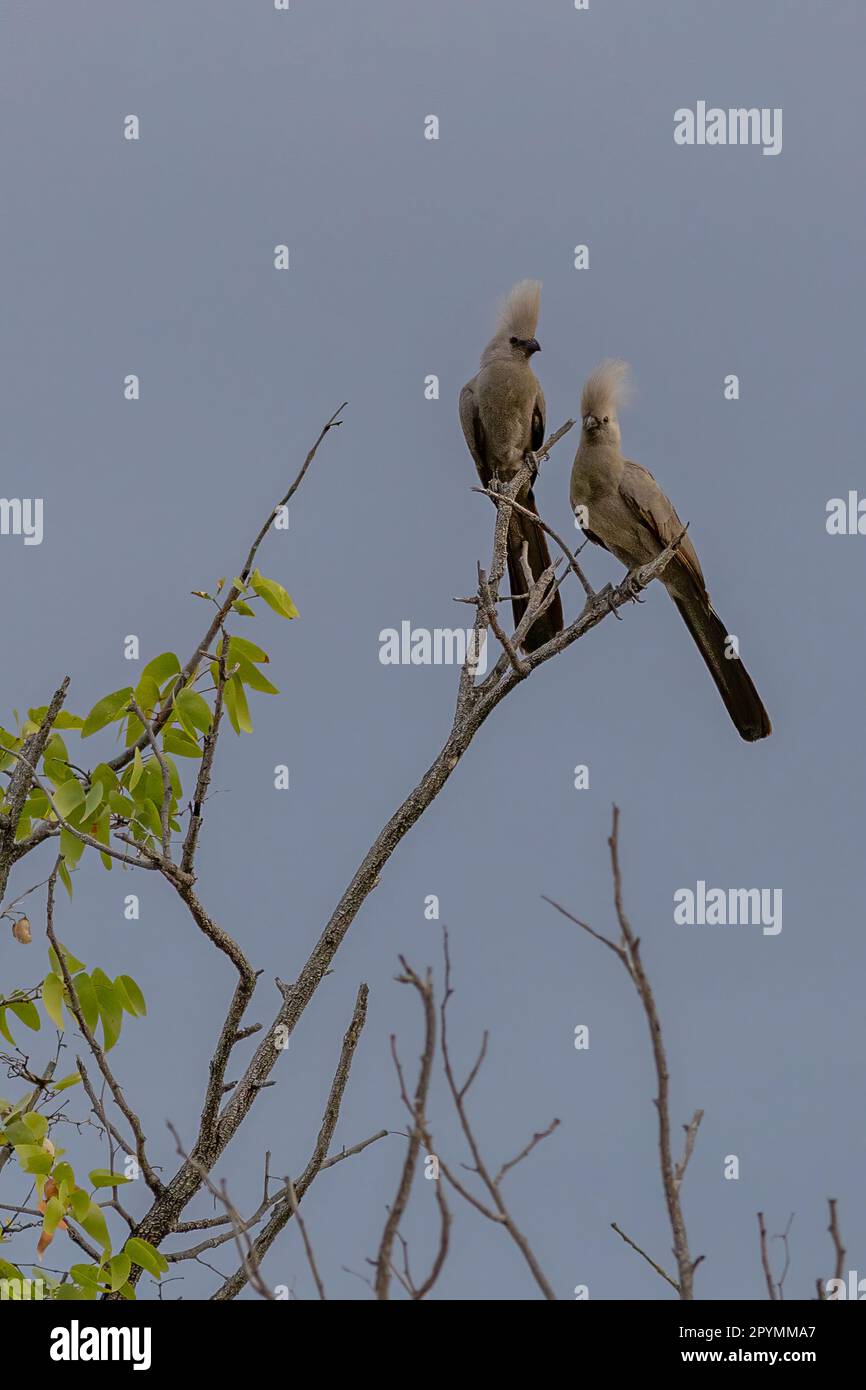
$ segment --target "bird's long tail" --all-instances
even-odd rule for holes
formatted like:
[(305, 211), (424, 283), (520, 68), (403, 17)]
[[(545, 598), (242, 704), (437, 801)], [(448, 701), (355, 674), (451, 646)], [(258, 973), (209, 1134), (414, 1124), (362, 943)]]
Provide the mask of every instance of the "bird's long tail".
[(681, 615), (711, 674), (733, 723), (743, 740), (755, 741), (768, 736), (772, 730), (770, 718), (742, 661), (736, 656), (727, 656), (728, 644), (727, 629), (705, 598), (697, 595), (687, 598), (672, 596)]
[[(508, 538), (508, 571), (511, 594), (526, 594), (527, 586), (521, 562), (522, 547), (526, 542), (528, 562), (535, 581), (551, 564), (545, 533), (527, 517), (513, 511)], [(524, 651), (531, 652), (544, 644), (563, 629), (563, 614), (560, 596), (558, 592), (545, 612), (536, 619), (523, 641)], [(512, 603), (515, 624), (519, 624), (527, 606), (527, 599), (515, 598)], [(534, 498), (531, 490), (520, 503), (537, 514)]]

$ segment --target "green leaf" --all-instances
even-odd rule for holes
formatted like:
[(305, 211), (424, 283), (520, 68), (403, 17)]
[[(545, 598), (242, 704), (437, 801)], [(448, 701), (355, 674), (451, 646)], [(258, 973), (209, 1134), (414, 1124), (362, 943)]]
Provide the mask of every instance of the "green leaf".
[(122, 1174), (114, 1173), (109, 1170), (97, 1169), (91, 1171), (89, 1175), (91, 1183), (95, 1188), (104, 1187), (112, 1187), (124, 1184), (132, 1180)]
[(96, 1290), (98, 1286), (93, 1286), (93, 1294), (87, 1292), (82, 1286), (67, 1283), (60, 1286), (54, 1291), (52, 1301), (90, 1301), (96, 1297)]
[(276, 581), (263, 577), (259, 570), (255, 570), (250, 577), (250, 584), (256, 594), (263, 598), (274, 611), (288, 619), (298, 616), (298, 611), (291, 598), (283, 586)]
[(33, 1031), (40, 1031), (41, 1023), (37, 1008), (31, 1001), (21, 1000), (10, 1000), (8, 1005), (20, 1020)]
[(74, 1184), (74, 1174), (70, 1164), (64, 1160), (55, 1165), (53, 1176), (58, 1186), (66, 1182), (71, 1188)]
[[(54, 729), (80, 729), (83, 725), (83, 719), (64, 710), (60, 710), (54, 720)], [(38, 725), (42, 723), (49, 707), (44, 706), (28, 711), (30, 720)]]
[(84, 1288), (96, 1290), (101, 1284), (101, 1267), (96, 1265), (73, 1264), (69, 1271), (71, 1277)]
[(60, 835), (60, 850), (69, 868), (76, 868), (86, 846), (84, 841), (67, 829), (63, 828)]
[(200, 694), (189, 687), (185, 687), (175, 698), (174, 704), (182, 724), (191, 737), (195, 737), (194, 729), (206, 732), (210, 729), (213, 717), (208, 703)]
[(6, 1018), (6, 1007), (0, 1007), (0, 1034), (14, 1047), (16, 1046), (14, 1038), (9, 1030)]
[(43, 1229), (46, 1234), (52, 1235), (56, 1229), (64, 1214), (64, 1208), (58, 1197), (54, 1196), (47, 1201), (43, 1218)]
[(251, 617), (255, 617), (255, 610), (242, 600), (238, 599), (233, 602), (232, 609), (240, 615)]
[(270, 659), (267, 653), (255, 644), (244, 638), (232, 635), (229, 640), (229, 651), (232, 656), (239, 654), (245, 657), (249, 661), (261, 664), (268, 664)]
[(168, 1263), (156, 1248), (148, 1242), (136, 1237), (130, 1237), (125, 1243), (124, 1252), (133, 1262), (155, 1277), (160, 1279), (162, 1272), (168, 1269)]
[(143, 724), (134, 713), (130, 713), (126, 723), (125, 746), (128, 749), (134, 745), (141, 739), (145, 732)]
[(162, 686), (168, 679), (180, 673), (181, 667), (178, 657), (173, 652), (165, 652), (154, 658), (143, 668), (142, 679), (147, 677), (153, 680), (158, 687)]
[(33, 1135), (23, 1119), (19, 1118), (8, 1123), (5, 1128), (3, 1143), (8, 1144), (31, 1144), (33, 1140)]
[(182, 795), (182, 783), (174, 760), (169, 756), (165, 756), (165, 761), (169, 771), (169, 777), (173, 795), (176, 800), (180, 799)]
[(160, 812), (153, 802), (149, 800), (143, 800), (138, 804), (137, 813), (139, 821), (161, 839), (162, 832)]
[(75, 1220), (81, 1222), (89, 1210), (91, 1203), (90, 1195), (79, 1188), (70, 1194), (70, 1204)]
[(119, 784), (116, 773), (105, 763), (99, 763), (90, 774), (91, 785), (100, 784), (103, 789), (104, 797), (117, 788)]
[(166, 728), (163, 734), (163, 749), (166, 753), (170, 753), (179, 756), (200, 758), (202, 751), (197, 742), (181, 729), (172, 726)]
[(43, 765), (43, 772), (55, 789), (70, 780), (75, 780), (75, 774), (68, 764), (57, 759), (45, 759)]
[(234, 676), (226, 683), (224, 695), (226, 708), (232, 725), (236, 733), (246, 732), (251, 734), (253, 727), (245, 692), (243, 686), (238, 677)]
[(110, 1284), (112, 1291), (117, 1292), (127, 1281), (131, 1267), (131, 1260), (128, 1254), (121, 1252), (110, 1259), (108, 1267)]
[(24, 807), (25, 813), (33, 818), (46, 819), (51, 815), (51, 806), (47, 796), (40, 788), (34, 788), (29, 795)]
[(151, 716), (154, 712), (159, 702), (159, 684), (147, 674), (142, 674), (135, 691), (135, 698), (136, 702), (146, 715)]
[[(61, 943), (59, 943), (59, 953), (66, 965), (69, 972), (74, 973), (83, 969), (83, 963), (74, 956), (72, 952)], [(63, 979), (63, 973), (58, 955), (53, 946), (49, 946), (48, 954), (53, 973)]]
[(40, 1143), (44, 1139), (48, 1132), (48, 1119), (43, 1115), (34, 1111), (29, 1111), (23, 1117), (23, 1123), (26, 1127), (30, 1135), (35, 1142)]
[(14, 760), (11, 755), (11, 751), (18, 751), (22, 741), (19, 737), (0, 727), (0, 769), (4, 768), (10, 765)]
[(106, 1220), (102, 1211), (92, 1200), (87, 1211), (80, 1222), (86, 1232), (93, 1237), (104, 1250), (110, 1250), (111, 1243)]
[(50, 734), (43, 751), (43, 760), (45, 764), (51, 761), (59, 761), (67, 765), (69, 760), (67, 747), (65, 742), (55, 729)]
[(130, 792), (134, 790), (144, 772), (144, 763), (141, 754), (140, 749), (136, 747), (134, 753), (133, 761), (130, 773), (128, 785)]
[(60, 1030), (64, 1027), (62, 1006), (64, 991), (63, 983), (56, 974), (50, 971), (43, 982), (42, 993), (42, 1002), (46, 1012)]
[(244, 685), (256, 691), (273, 695), (279, 694), (279, 690), (245, 657), (233, 653), (232, 663), (238, 665), (237, 677)]
[(131, 685), (108, 695), (97, 702), (84, 721), (81, 733), (81, 738), (86, 738), (119, 718), (128, 705), (132, 690)]
[(23, 1171), (37, 1175), (47, 1175), (51, 1170), (54, 1161), (53, 1156), (37, 1145), (20, 1144), (15, 1146), (15, 1151)]
[(82, 814), (82, 820), (86, 821), (90, 819), (103, 800), (104, 790), (100, 782), (92, 785), (86, 797)]
[(122, 1025), (122, 1005), (112, 982), (102, 970), (98, 968), (92, 972), (91, 977), (102, 1022), (106, 1052), (112, 1049), (120, 1034)]
[(66, 1089), (81, 1082), (81, 1075), (76, 1071), (66, 1076), (56, 1083), (52, 1083), (52, 1087), (57, 1093)]
[(116, 790), (109, 793), (109, 805), (111, 810), (117, 815), (124, 819), (129, 820), (135, 816), (136, 810), (134, 802)]
[(81, 805), (85, 802), (85, 795), (80, 783), (74, 777), (64, 782), (54, 793), (54, 805), (59, 816), (66, 819)]
[(136, 982), (129, 975), (120, 975), (115, 979), (114, 983), (122, 1004), (128, 1013), (134, 1016), (146, 1016), (147, 1011), (146, 1004), (142, 991)]
[(70, 898), (73, 896), (73, 888), (69, 870), (65, 861), (61, 859), (58, 868), (60, 878)]
[(97, 1026), (99, 1016), (99, 1008), (95, 988), (91, 977), (85, 972), (74, 975), (73, 982), (83, 1017), (88, 1028), (92, 1034)]

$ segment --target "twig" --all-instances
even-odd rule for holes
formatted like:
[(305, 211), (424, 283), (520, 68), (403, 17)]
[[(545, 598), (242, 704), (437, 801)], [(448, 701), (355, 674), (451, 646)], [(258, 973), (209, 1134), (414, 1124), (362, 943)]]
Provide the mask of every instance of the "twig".
[[(261, 1278), (253, 1244), (249, 1239), (246, 1226), (228, 1195), (225, 1181), (218, 1188), (213, 1184), (208, 1173), (201, 1165), (197, 1165), (203, 1182), (209, 1192), (222, 1203), (230, 1219), (237, 1246), (248, 1280), (255, 1291), (268, 1300), (274, 1300), (274, 1294)], [(193, 1155), (185, 1153), (178, 1134), (173, 1125), (169, 1122), (167, 1126), (175, 1141), (178, 1153), (186, 1162), (197, 1164)]]
[[(409, 1106), (413, 1121), (396, 1196), (389, 1210), (380, 1243), (376, 1266), (375, 1287), (376, 1297), (380, 1300), (388, 1300), (392, 1263), (392, 1250), (410, 1195), (417, 1166), (436, 1044), (436, 1024), (431, 971), (427, 971), (423, 982), (401, 955), (400, 961), (404, 973), (397, 980), (410, 984), (417, 990), (422, 1002), (425, 1024), (423, 1049), (413, 1102)], [(406, 1094), (396, 1047), (396, 1039), (392, 1033), (390, 1042), (392, 1054), (404, 1094)]]
[[(295, 1185), (297, 1201), (301, 1201), (320, 1171), (347, 1156), (349, 1151), (329, 1161), (326, 1157), (338, 1119), (354, 1056), (366, 1019), (369, 991), (366, 984), (362, 984), (359, 988), (351, 1021), (344, 1037), (340, 1055), (328, 1097), (318, 1137), (311, 1156), (301, 1176)], [(285, 1199), (278, 1203), (274, 1212), (254, 1243), (255, 1258), (260, 1262), (276, 1237), (292, 1216), (291, 1204)], [(224, 1301), (235, 1297), (247, 1280), (242, 1266), (228, 1277), (213, 1296), (215, 1301)], [(384, 1131), (355, 1148), (359, 1152), (378, 1137), (383, 1137), (388, 1131)]]
[(663, 1268), (659, 1265), (640, 1247), (626, 1235), (615, 1222), (611, 1222), (611, 1227), (624, 1241), (627, 1244), (643, 1257), (645, 1261), (679, 1293), (679, 1285), (667, 1273)]
[(773, 1281), (769, 1260), (767, 1244), (767, 1235), (763, 1213), (759, 1211), (758, 1215), (761, 1262), (764, 1275), (771, 1301), (778, 1301), (779, 1293)]
[[(194, 675), (242, 590), (232, 584), (204, 636), (179, 674), (170, 694), (153, 723), (154, 734), (158, 734), (171, 716), (174, 697)], [(258, 549), (271, 526), (276, 513), (289, 502), (301, 483), (327, 433), (341, 424), (340, 416), (347, 403), (343, 402), (322, 428), (315, 442), (309, 451), (297, 476), (282, 499), (271, 509), (250, 548), (239, 577), (245, 584), (251, 574)], [(134, 757), (135, 749), (144, 747), (148, 740), (145, 732), (135, 743), (108, 763), (115, 773), (125, 767)]]
[(694, 1272), (702, 1258), (692, 1262), (680, 1197), (680, 1187), (690, 1160), (703, 1111), (697, 1110), (688, 1125), (682, 1158), (676, 1164), (672, 1156), (669, 1099), (669, 1075), (659, 1016), (654, 996), (642, 963), (639, 938), (635, 936), (624, 909), (618, 845), (619, 809), (614, 805), (612, 827), (609, 842), (615, 907), (621, 938), (618, 944), (601, 935), (548, 898), (551, 905), (614, 952), (627, 970), (641, 1001), (649, 1029), (658, 1087), (655, 1103), (658, 1116), (661, 1177), (673, 1238), (674, 1251), (679, 1275), (678, 1289), (681, 1300), (693, 1300)]
[(320, 1300), (326, 1300), (327, 1296), (318, 1270), (310, 1241), (307, 1233), (305, 1224), (300, 1214), (297, 1196), (293, 1182), (290, 1178), (286, 1180), (290, 1209), (301, 1232), (303, 1242), (308, 1261), (316, 1286)]
[(60, 862), (58, 857), (48, 883), (46, 922), (46, 932), (60, 966), (68, 997), (69, 1006), (121, 1113), (125, 1116), (135, 1138), (135, 1150), (139, 1166), (148, 1186), (158, 1199), (163, 1194), (163, 1185), (148, 1161), (145, 1149), (145, 1139), (139, 1119), (126, 1102), (121, 1090), (108, 1065), (102, 1047), (98, 1044), (83, 1015), (79, 998), (62, 949), (56, 938), (53, 921), (55, 885)]
[[(487, 1169), (469, 1121), (464, 1102), (466, 1087), (460, 1088), (456, 1081), (447, 1042), (447, 1007), (453, 992), (451, 985), (451, 967), (447, 929), (443, 929), (443, 946), (445, 965), (445, 985), (440, 1007), (440, 1045), (447, 1083), (456, 1109), (463, 1133), (472, 1156), (475, 1171), (480, 1178), (493, 1204), (494, 1216), (506, 1229), (523, 1256), (538, 1286), (549, 1301), (556, 1301), (555, 1292), (543, 1272), (526, 1238), (516, 1225), (503, 1199), (500, 1188)], [(474, 1204), (487, 1215), (491, 1214), (475, 1200)], [(473, 1073), (477, 1071), (477, 1063)]]

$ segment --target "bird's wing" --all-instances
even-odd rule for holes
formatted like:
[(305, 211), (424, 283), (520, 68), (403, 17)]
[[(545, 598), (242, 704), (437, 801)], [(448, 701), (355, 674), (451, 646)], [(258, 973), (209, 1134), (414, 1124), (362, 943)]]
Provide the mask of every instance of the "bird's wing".
[(546, 426), (546, 404), (543, 390), (539, 384), (532, 415), (530, 445), (533, 452), (539, 451), (544, 441)]
[(486, 441), (478, 407), (475, 385), (475, 377), (461, 389), (459, 400), (459, 418), (466, 442), (474, 461), (483, 486), (488, 488), (493, 472), (486, 461)]
[[(620, 494), (628, 507), (656, 537), (664, 548), (675, 540), (682, 530), (683, 525), (671, 502), (648, 470), (632, 461), (626, 460), (619, 488)], [(697, 553), (687, 533), (681, 541), (678, 553), (679, 562), (702, 593), (706, 594), (706, 587)]]

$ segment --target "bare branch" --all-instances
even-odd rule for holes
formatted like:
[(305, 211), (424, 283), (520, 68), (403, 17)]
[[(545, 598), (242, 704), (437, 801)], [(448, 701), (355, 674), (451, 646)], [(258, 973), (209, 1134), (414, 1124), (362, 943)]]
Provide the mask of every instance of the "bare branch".
[(757, 1213), (759, 1228), (760, 1250), (762, 1267), (769, 1294), (770, 1301), (778, 1301), (779, 1293), (773, 1280), (769, 1260), (767, 1244), (767, 1236), (763, 1213)]
[[(448, 1049), (446, 1020), (448, 1004), (453, 992), (451, 985), (451, 967), (447, 930), (443, 929), (443, 946), (445, 962), (445, 985), (440, 1007), (440, 1045), (446, 1078), (464, 1135), (473, 1159), (474, 1169), (486, 1189), (495, 1210), (494, 1218), (504, 1226), (522, 1254), (538, 1286), (549, 1301), (556, 1301), (555, 1292), (544, 1274), (526, 1238), (516, 1225), (502, 1197), (500, 1186), (491, 1176), (483, 1159), (468, 1118), (464, 1102), (465, 1086), (462, 1091), (457, 1085)], [(490, 1214), (476, 1201), (472, 1201), (485, 1215)]]
[(287, 1179), (288, 1199), (291, 1211), (300, 1230), (306, 1254), (319, 1296), (320, 1300), (326, 1300), (326, 1293), (319, 1273), (310, 1241), (307, 1233), (305, 1224), (300, 1214), (297, 1196), (294, 1185), (291, 1179)]
[(640, 1247), (625, 1234), (615, 1222), (611, 1222), (611, 1227), (624, 1241), (628, 1245), (641, 1255), (644, 1260), (679, 1293), (679, 1285), (666, 1272), (663, 1268), (659, 1265)]
[(624, 908), (618, 845), (619, 809), (614, 805), (611, 835), (609, 839), (615, 908), (621, 936), (619, 945), (602, 936), (555, 904), (551, 904), (583, 929), (614, 951), (623, 964), (634, 984), (645, 1013), (649, 1030), (659, 1092), (655, 1100), (659, 1126), (659, 1148), (662, 1182), (672, 1232), (679, 1277), (678, 1288), (681, 1300), (692, 1300), (694, 1271), (700, 1262), (691, 1259), (679, 1191), (693, 1148), (703, 1112), (697, 1110), (687, 1128), (683, 1157), (676, 1165), (672, 1156), (669, 1099), (669, 1075), (659, 1016), (654, 996), (642, 963), (639, 939), (634, 934)]
[[(413, 986), (421, 998), (425, 1020), (424, 1043), (414, 1098), (409, 1108), (413, 1121), (407, 1150), (395, 1199), (389, 1211), (381, 1239), (376, 1263), (375, 1292), (378, 1300), (386, 1300), (389, 1296), (393, 1244), (409, 1199), (417, 1165), (436, 1044), (436, 1024), (431, 971), (428, 970), (423, 982), (401, 955), (400, 961), (404, 974), (397, 979)], [(391, 1034), (391, 1049), (404, 1097), (406, 1093), (396, 1049), (396, 1038)]]
[[(312, 1154), (301, 1176), (295, 1185), (297, 1202), (301, 1201), (319, 1172), (348, 1156), (350, 1152), (359, 1152), (388, 1131), (383, 1131), (356, 1147), (354, 1151), (345, 1151), (329, 1161), (326, 1157), (337, 1123), (354, 1056), (366, 1019), (369, 991), (366, 984), (362, 984), (359, 988), (351, 1021), (344, 1037), (340, 1055), (328, 1097), (318, 1137)], [(288, 1200), (283, 1199), (278, 1204), (267, 1224), (254, 1243), (255, 1256), (259, 1264), (276, 1237), (292, 1216), (292, 1207)], [(246, 1281), (245, 1270), (241, 1267), (225, 1281), (213, 1296), (213, 1300), (224, 1301), (235, 1297)]]

